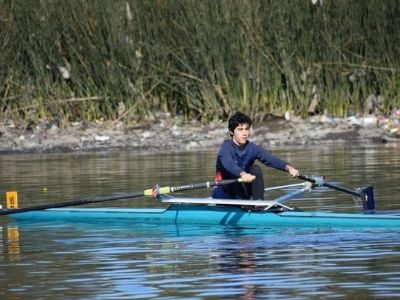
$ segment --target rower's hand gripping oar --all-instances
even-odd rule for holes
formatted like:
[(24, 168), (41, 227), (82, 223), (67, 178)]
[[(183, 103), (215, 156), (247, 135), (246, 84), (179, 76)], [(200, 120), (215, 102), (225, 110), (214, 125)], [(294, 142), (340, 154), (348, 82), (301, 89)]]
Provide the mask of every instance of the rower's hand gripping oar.
[(318, 187), (322, 187), (322, 186), (346, 193), (356, 197), (361, 198), (363, 205), (365, 211), (372, 212), (375, 210), (375, 203), (374, 198), (373, 187), (369, 186), (361, 188), (356, 189), (355, 191), (350, 189), (335, 185), (325, 181), (323, 177), (317, 176), (319, 177), (311, 177), (304, 175), (298, 175), (298, 178), (305, 181), (311, 182), (314, 186)]
[(189, 184), (177, 186), (160, 187), (156, 186), (150, 189), (147, 189), (141, 192), (135, 192), (119, 194), (107, 196), (102, 196), (91, 198), (86, 198), (78, 200), (42, 205), (35, 206), (23, 208), (4, 209), (0, 209), (0, 215), (7, 215), (19, 213), (49, 209), (54, 208), (60, 208), (64, 207), (81, 205), (86, 204), (90, 204), (109, 201), (126, 199), (147, 196), (151, 196), (156, 197), (160, 194), (165, 194), (182, 191), (204, 188), (210, 188), (216, 186), (226, 185), (238, 182), (242, 182), (241, 178), (236, 179), (231, 179), (216, 181), (210, 181), (199, 183)]

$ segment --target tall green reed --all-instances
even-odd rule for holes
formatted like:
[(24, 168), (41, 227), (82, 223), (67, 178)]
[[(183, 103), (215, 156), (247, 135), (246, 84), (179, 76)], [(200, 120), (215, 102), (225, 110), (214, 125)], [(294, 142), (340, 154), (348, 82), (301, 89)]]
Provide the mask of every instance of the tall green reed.
[[(205, 122), (226, 117), (236, 110), (241, 110), (261, 120), (271, 113), (283, 113), (288, 110), (305, 117), (316, 98), (315, 112), (343, 116), (356, 112), (361, 113), (367, 96), (372, 93), (383, 95), (386, 99), (385, 112), (400, 104), (397, 90), (399, 83), (398, 29), (400, 8), (395, 0), (338, 1), (317, 1), (315, 5), (311, 1), (179, 0), (118, 0), (114, 1), (52, 0), (0, 0), (0, 75), (1, 119), (30, 119), (36, 121), (44, 118), (61, 120), (64, 126), (75, 120), (120, 119), (129, 122), (140, 122), (160, 111), (183, 116), (186, 120), (199, 119)], [(123, 113), (117, 111), (121, 104), (126, 108)]]

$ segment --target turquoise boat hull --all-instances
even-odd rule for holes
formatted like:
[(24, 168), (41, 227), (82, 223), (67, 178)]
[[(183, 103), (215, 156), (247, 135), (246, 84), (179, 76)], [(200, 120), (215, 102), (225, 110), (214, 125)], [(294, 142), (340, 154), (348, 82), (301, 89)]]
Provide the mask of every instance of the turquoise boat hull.
[(215, 206), (175, 204), (165, 208), (142, 209), (124, 208), (59, 208), (26, 212), (9, 215), (9, 217), (15, 220), (28, 221), (57, 221), (80, 222), (103, 222), (118, 223), (122, 222), (143, 223), (172, 224), (196, 224), (219, 225), (252, 226), (275, 227), (279, 226), (284, 227), (347, 227), (370, 228), (400, 228), (400, 215), (374, 214), (365, 214), (318, 212), (287, 211), (278, 213), (269, 211), (244, 210), (239, 207), (231, 206)]

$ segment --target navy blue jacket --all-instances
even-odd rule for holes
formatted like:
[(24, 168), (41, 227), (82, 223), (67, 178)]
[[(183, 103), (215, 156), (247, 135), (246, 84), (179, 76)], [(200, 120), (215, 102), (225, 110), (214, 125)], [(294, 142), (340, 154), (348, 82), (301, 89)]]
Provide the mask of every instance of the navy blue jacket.
[[(238, 146), (231, 140), (225, 140), (220, 148), (217, 156), (216, 167), (217, 174), (219, 173), (223, 179), (230, 179), (239, 178), (242, 171), (248, 172), (250, 167), (257, 160), (267, 166), (284, 171), (288, 163), (277, 157), (272, 155), (272, 154), (261, 146), (249, 141), (243, 146)], [(227, 199), (232, 197), (237, 198), (245, 199), (249, 197), (245, 194), (241, 183), (230, 185), (232, 187), (221, 186), (217, 187), (213, 190), (212, 197), (217, 198)], [(228, 188), (231, 192), (227, 193)]]

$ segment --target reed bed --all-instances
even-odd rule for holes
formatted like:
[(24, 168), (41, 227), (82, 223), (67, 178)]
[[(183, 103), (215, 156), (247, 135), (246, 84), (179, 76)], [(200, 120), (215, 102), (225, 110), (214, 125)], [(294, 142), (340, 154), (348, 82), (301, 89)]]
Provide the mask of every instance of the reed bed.
[(196, 119), (206, 122), (216, 119), (224, 119), (234, 111), (241, 110), (260, 120), (271, 114), (281, 114), (287, 111), (303, 116), (312, 113), (326, 113), (343, 117), (353, 113), (362, 113), (367, 95), (381, 96), (380, 109), (386, 113), (400, 104), (397, 91), (399, 87), (400, 7), (397, 0), (365, 0), (308, 1), (270, 0), (251, 1), (243, 0), (116, 0), (112, 1), (58, 0), (0, 0), (0, 73), (1, 121), (23, 119), (32, 122), (45, 119), (58, 120), (65, 126), (76, 120), (122, 120), (136, 123), (154, 117), (155, 112), (169, 112), (174, 116), (179, 115), (188, 121)]

